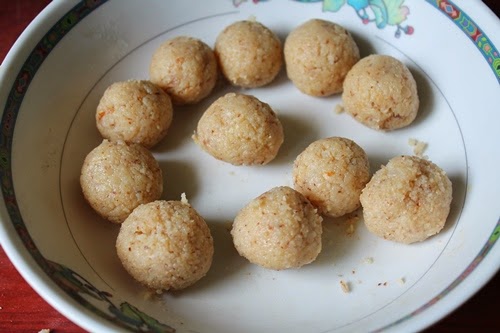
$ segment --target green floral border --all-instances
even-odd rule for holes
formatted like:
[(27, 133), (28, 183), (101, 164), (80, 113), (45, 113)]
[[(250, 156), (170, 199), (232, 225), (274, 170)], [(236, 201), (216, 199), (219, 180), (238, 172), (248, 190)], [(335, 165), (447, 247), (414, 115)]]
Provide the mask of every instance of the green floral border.
[(451, 1), (447, 0), (425, 0), (430, 4), (436, 8), (452, 20), (459, 29), (467, 35), (484, 57), (493, 71), (499, 83), (500, 83), (500, 55), (497, 48), (493, 44), (491, 40), (478, 26), (467, 14)]

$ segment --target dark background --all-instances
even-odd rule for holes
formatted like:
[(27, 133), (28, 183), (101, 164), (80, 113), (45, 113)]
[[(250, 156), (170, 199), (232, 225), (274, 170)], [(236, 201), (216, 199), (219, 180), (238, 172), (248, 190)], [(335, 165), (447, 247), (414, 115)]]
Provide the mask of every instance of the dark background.
[[(22, 278), (12, 265), (0, 247), (0, 332), (37, 332), (43, 328), (51, 329), (55, 332), (82, 332), (83, 330), (72, 323), (61, 315), (38, 296)], [(447, 317), (425, 331), (427, 333), (447, 332), (451, 333), (468, 332), (500, 332), (500, 273), (497, 273), (488, 284), (467, 302)], [(4, 59), (9, 49), (24, 29), (33, 19), (50, 1), (44, 0), (0, 0), (0, 63)], [(500, 0), (483, 0), (499, 17), (500, 11)]]

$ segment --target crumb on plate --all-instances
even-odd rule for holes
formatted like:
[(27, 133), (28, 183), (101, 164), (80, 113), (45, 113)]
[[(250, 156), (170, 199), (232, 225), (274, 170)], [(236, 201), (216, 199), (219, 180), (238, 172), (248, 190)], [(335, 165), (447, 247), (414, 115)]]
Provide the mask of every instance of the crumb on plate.
[(423, 154), (426, 149), (428, 145), (426, 142), (420, 141), (414, 138), (409, 138), (408, 143), (409, 145), (413, 147), (413, 151), (416, 156), (423, 157)]
[(184, 191), (181, 195), (181, 202), (185, 204), (189, 204), (188, 200)]
[(345, 280), (340, 280), (340, 286), (343, 292), (345, 293), (349, 293), (350, 291), (349, 283), (344, 281)]
[(146, 289), (143, 294), (143, 300), (152, 300), (157, 296), (163, 292), (160, 289), (160, 293), (157, 293), (157, 291), (150, 289)]
[(354, 224), (349, 224), (347, 227), (346, 231), (346, 235), (350, 236), (354, 234), (355, 230), (355, 228)]
[(347, 236), (351, 236), (355, 233), (356, 229), (356, 223), (357, 223), (359, 219), (359, 215), (355, 212), (348, 214), (346, 220), (347, 226), (346, 230), (346, 234)]
[(340, 114), (344, 112), (345, 110), (344, 111), (344, 106), (341, 104), (337, 104), (334, 109), (334, 111), (336, 114)]
[(373, 264), (374, 260), (373, 257), (368, 257), (364, 259), (364, 263), (369, 264)]

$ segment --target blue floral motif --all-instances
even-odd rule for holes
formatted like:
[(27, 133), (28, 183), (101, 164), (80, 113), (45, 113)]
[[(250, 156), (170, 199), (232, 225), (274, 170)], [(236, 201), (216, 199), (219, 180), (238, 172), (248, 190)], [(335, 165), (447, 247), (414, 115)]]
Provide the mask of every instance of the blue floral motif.
[(378, 29), (383, 29), (388, 26), (395, 26), (396, 28), (395, 37), (399, 38), (401, 36), (402, 32), (408, 35), (413, 34), (414, 28), (409, 25), (404, 26), (402, 24), (407, 18), (410, 12), (409, 8), (403, 5), (404, 0), (295, 0), (295, 1), (307, 3), (323, 1), (323, 11), (328, 12), (338, 12), (346, 3), (354, 9), (357, 15), (365, 25), (373, 21)]
[[(135, 332), (160, 333), (175, 333), (176, 330), (172, 327), (162, 323), (146, 314), (128, 302), (122, 302), (117, 306), (112, 300), (112, 294), (98, 289), (82, 276), (71, 269), (58, 263), (49, 260), (45, 260), (46, 269), (52, 277), (65, 292), (87, 309), (106, 318), (117, 325)], [(101, 303), (107, 308), (108, 312), (103, 311), (94, 304)]]
[[(411, 35), (415, 32), (412, 26), (402, 24), (410, 13), (409, 8), (403, 4), (405, 0), (293, 0), (304, 3), (312, 3), (323, 2), (323, 11), (328, 12), (338, 12), (346, 3), (354, 9), (358, 17), (359, 17), (365, 25), (373, 21), (378, 29), (383, 29), (388, 26), (396, 26), (395, 37), (400, 38), (402, 34)], [(236, 7), (249, 0), (232, 0), (233, 5)], [(251, 0), (255, 4), (269, 0)]]

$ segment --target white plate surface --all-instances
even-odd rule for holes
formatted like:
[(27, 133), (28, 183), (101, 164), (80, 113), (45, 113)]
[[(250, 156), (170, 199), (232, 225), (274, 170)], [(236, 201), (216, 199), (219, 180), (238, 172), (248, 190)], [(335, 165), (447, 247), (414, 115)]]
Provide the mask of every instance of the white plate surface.
[[(500, 164), (499, 144), (500, 58), (498, 53), (500, 22), (480, 1), (327, 1), (150, 1), (119, 1), (53, 2), (26, 30), (6, 58), (1, 79), (0, 102), (3, 111), (0, 144), (0, 173), (3, 199), (0, 240), (11, 260), (38, 292), (61, 312), (89, 331), (124, 329), (135, 331), (144, 328), (183, 332), (332, 332), (421, 330), (453, 310), (479, 289), (498, 270), (500, 263), (499, 226)], [(389, 54), (407, 64), (416, 79), (422, 106), (415, 122), (407, 128), (387, 133), (374, 131), (354, 121), (349, 115), (333, 112), (341, 97), (315, 98), (300, 93), (286, 77), (284, 69), (274, 82), (263, 88), (244, 90), (220, 85), (208, 98), (195, 106), (176, 108), (173, 126), (165, 139), (153, 151), (165, 175), (164, 199), (177, 200), (184, 191), (192, 204), (210, 225), (215, 243), (214, 264), (206, 277), (189, 289), (153, 298), (145, 297), (146, 291), (129, 277), (121, 266), (113, 246), (119, 228), (100, 219), (83, 200), (78, 181), (82, 160), (101, 140), (94, 123), (95, 108), (106, 87), (116, 81), (147, 78), (151, 54), (166, 39), (180, 35), (190, 35), (213, 45), (217, 34), (230, 23), (253, 16), (283, 38), (296, 26), (312, 17), (333, 20), (351, 31), (364, 56), (372, 53)], [(323, 251), (315, 262), (298, 270), (270, 271), (251, 264), (236, 254), (227, 228), (236, 214), (248, 201), (274, 186), (291, 184), (291, 167), (294, 159), (311, 141), (328, 136), (345, 136), (357, 142), (368, 154), (373, 171), (396, 155), (413, 153), (407, 139), (414, 138), (429, 143), (425, 154), (448, 173), (455, 191), (447, 224), (441, 233), (419, 244), (405, 245), (384, 241), (369, 233), (361, 221), (356, 223), (354, 234), (349, 236), (347, 224), (341, 219), (324, 221)], [(213, 100), (230, 90), (252, 94), (274, 107), (285, 129), (285, 142), (275, 160), (264, 167), (236, 167), (216, 160), (196, 147), (190, 137), (202, 113)], [(351, 291), (343, 293), (338, 282), (348, 281)]]

